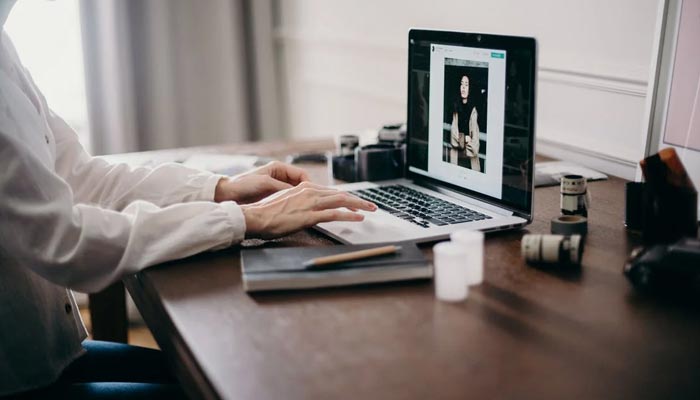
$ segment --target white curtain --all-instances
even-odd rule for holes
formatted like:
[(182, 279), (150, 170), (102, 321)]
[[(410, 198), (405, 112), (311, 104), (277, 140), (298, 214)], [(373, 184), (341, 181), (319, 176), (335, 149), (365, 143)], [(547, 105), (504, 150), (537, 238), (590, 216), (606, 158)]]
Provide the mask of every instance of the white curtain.
[(256, 104), (255, 66), (248, 61), (250, 35), (246, 30), (248, 3), (244, 0), (100, 0), (81, 0), (81, 18), (86, 66), (88, 105), (94, 153), (101, 154), (237, 142), (255, 138)]

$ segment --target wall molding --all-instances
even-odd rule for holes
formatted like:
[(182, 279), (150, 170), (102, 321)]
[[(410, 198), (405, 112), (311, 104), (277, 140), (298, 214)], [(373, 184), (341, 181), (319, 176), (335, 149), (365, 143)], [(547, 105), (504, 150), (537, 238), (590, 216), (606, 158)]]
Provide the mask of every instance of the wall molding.
[[(578, 70), (574, 68), (545, 65), (540, 64), (538, 71), (538, 79), (542, 82), (565, 85), (585, 89), (602, 91), (616, 94), (637, 97), (645, 97), (647, 93), (647, 79), (631, 78), (627, 75), (635, 75), (637, 70), (630, 69), (627, 74), (597, 73)], [(366, 40), (353, 37), (334, 34), (318, 34), (277, 28), (274, 32), (274, 40), (279, 45), (305, 45), (331, 47), (335, 49), (342, 48), (352, 48), (363, 51), (382, 52), (388, 52), (405, 58), (406, 47), (380, 40)]]
[(600, 171), (607, 174), (634, 181), (637, 167), (637, 161), (622, 158), (607, 154), (578, 147), (549, 139), (537, 138), (536, 143), (536, 153), (557, 159), (565, 160), (577, 163)]
[(608, 92), (617, 94), (644, 98), (647, 93), (647, 80), (632, 79), (619, 76), (604, 74), (581, 72), (573, 69), (555, 68), (544, 66), (540, 66), (538, 70), (540, 82), (545, 82), (559, 84), (581, 88)]

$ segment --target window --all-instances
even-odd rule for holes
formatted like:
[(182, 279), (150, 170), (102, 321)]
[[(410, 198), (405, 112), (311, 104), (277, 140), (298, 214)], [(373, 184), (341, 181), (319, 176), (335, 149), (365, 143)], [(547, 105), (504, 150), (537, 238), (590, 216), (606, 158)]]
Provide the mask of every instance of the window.
[(50, 108), (64, 119), (76, 130), (83, 145), (89, 151), (89, 140), (82, 47), (80, 28), (79, 0), (67, 0), (52, 2), (41, 0), (20, 0), (14, 7), (4, 27), (14, 43), (23, 64), (30, 72), (35, 82), (46, 98)]

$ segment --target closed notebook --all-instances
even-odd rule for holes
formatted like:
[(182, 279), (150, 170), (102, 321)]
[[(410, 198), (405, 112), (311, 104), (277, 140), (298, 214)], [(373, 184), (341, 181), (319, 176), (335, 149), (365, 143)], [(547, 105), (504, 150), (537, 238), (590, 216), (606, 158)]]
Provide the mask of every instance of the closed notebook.
[(432, 274), (432, 268), (416, 245), (412, 243), (400, 243), (401, 250), (397, 253), (337, 264), (315, 267), (305, 267), (304, 263), (315, 258), (377, 247), (382, 244), (358, 245), (344, 245), (321, 247), (297, 247), (266, 249), (246, 249), (241, 251), (242, 278), (245, 290), (249, 292), (255, 291), (314, 288), (430, 278)]

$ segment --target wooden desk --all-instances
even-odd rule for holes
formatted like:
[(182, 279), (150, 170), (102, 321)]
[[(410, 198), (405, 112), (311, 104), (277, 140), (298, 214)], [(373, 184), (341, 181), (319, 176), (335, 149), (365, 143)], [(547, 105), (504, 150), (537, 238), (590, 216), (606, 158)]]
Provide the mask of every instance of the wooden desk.
[[(634, 292), (620, 271), (633, 243), (623, 228), (623, 181), (614, 178), (591, 184), (592, 202), (588, 239), (580, 272), (547, 271), (526, 266), (519, 255), (521, 231), (488, 235), (486, 242), (485, 283), (471, 290), (468, 301), (454, 305), (435, 301), (431, 282), (265, 294), (250, 296), (242, 291), (238, 247), (155, 267), (124, 280), (159, 344), (173, 362), (186, 389), (195, 398), (253, 399), (470, 398), (698, 398), (700, 394), (700, 321), (698, 304), (644, 297)], [(526, 231), (542, 233), (549, 231), (549, 220), (558, 214), (558, 188), (536, 189), (536, 220)], [(329, 240), (309, 230), (264, 245), (274, 246), (331, 245)], [(318, 183), (327, 183), (327, 173), (324, 167), (310, 167)], [(245, 241), (243, 247), (263, 246), (261, 241)]]

